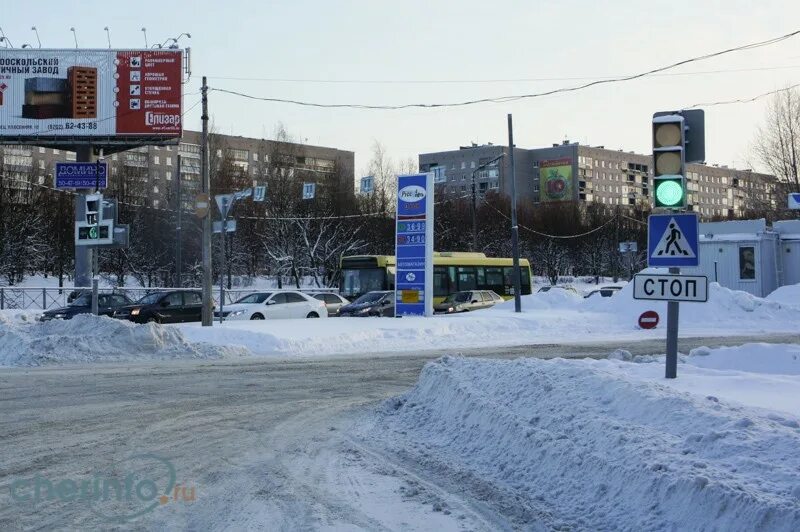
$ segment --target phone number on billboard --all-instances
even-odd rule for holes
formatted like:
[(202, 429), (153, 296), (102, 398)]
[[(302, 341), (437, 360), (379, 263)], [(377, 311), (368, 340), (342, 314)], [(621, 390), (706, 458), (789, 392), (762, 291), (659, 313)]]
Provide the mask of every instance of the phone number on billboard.
[(71, 122), (67, 122), (63, 124), (49, 124), (48, 127), (51, 130), (94, 130), (98, 129), (98, 124), (95, 122), (83, 122), (79, 123)]

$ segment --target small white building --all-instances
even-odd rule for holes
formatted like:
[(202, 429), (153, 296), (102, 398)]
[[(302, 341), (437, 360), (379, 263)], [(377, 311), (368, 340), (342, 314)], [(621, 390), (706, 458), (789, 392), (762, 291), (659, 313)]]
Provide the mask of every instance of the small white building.
[(780, 285), (791, 285), (800, 283), (800, 220), (777, 221), (773, 225), (774, 230), (779, 234), (780, 240), (780, 245), (779, 254), (781, 258), (782, 274)]
[[(764, 297), (783, 284), (782, 265), (779, 233), (767, 225), (764, 219), (758, 220), (700, 223), (699, 249), (700, 266), (696, 268), (682, 268), (682, 273), (707, 276), (710, 282), (718, 282), (723, 286), (731, 289), (745, 291), (759, 297)], [(800, 254), (794, 250), (786, 255), (794, 253), (793, 257)]]

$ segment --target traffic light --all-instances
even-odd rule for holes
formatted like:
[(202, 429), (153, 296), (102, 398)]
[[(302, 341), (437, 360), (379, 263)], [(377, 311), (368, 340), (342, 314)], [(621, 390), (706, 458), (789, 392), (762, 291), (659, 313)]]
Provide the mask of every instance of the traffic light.
[(102, 217), (100, 211), (102, 203), (102, 195), (96, 194), (90, 194), (85, 196), (85, 220), (87, 224), (92, 224), (96, 225), (98, 222), (98, 217)]
[(665, 114), (657, 113), (653, 118), (653, 150), (654, 170), (653, 199), (655, 208), (685, 209), (687, 205), (685, 159), (686, 140), (685, 135), (686, 131), (683, 116), (677, 113), (673, 114)]

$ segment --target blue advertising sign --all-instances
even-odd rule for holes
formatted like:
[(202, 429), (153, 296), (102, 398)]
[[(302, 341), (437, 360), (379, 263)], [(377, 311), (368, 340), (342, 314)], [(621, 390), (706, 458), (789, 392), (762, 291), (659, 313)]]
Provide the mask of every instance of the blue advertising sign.
[(432, 173), (414, 175), (398, 176), (396, 233), (395, 316), (430, 316), (433, 312), (433, 201), (434, 181)]
[(648, 267), (695, 267), (699, 265), (699, 249), (698, 245), (699, 233), (699, 221), (697, 213), (667, 214), (650, 215), (648, 221)]
[(99, 184), (99, 188), (103, 189), (107, 187), (107, 163), (104, 162), (99, 164), (90, 162), (71, 162), (67, 163), (56, 163), (55, 170), (55, 187), (59, 189), (65, 188), (92, 189), (97, 186), (97, 168), (100, 167)]

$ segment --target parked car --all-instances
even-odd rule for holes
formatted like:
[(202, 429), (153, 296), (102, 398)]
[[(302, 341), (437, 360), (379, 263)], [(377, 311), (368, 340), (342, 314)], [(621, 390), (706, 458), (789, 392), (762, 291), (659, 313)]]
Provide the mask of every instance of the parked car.
[(464, 312), (492, 307), (497, 303), (504, 301), (501, 297), (492, 291), (478, 290), (471, 290), (457, 292), (449, 295), (440, 303), (434, 305), (434, 312), (439, 313), (453, 313)]
[[(304, 318), (322, 318), (329, 317), (325, 302), (298, 291), (281, 291), (261, 292), (250, 294), (241, 298), (231, 305), (225, 305), (223, 309), (223, 318), (234, 320), (254, 320)], [(215, 311), (215, 316), (219, 318), (219, 312)]]
[[(92, 299), (92, 294), (84, 292), (75, 298), (65, 307), (45, 311), (40, 317), (40, 321), (48, 321), (54, 319), (69, 319), (78, 314), (91, 313)], [(132, 301), (126, 296), (122, 294), (98, 294), (98, 311), (99, 315), (112, 316), (117, 309), (132, 304)]]
[(611, 297), (615, 294), (622, 289), (622, 287), (616, 286), (608, 286), (597, 289), (591, 291), (583, 297), (587, 298), (595, 296), (606, 297)]
[(160, 292), (150, 294), (142, 298), (134, 304), (115, 310), (114, 317), (140, 323), (154, 322), (161, 323), (172, 323), (202, 321), (202, 296), (199, 291), (182, 290), (178, 291)]
[(350, 301), (336, 293), (318, 293), (313, 295), (314, 298), (324, 302), (329, 316), (337, 316), (341, 307), (350, 303)]
[(574, 287), (567, 285), (551, 285), (549, 286), (544, 286), (540, 288), (537, 292), (541, 293), (550, 291), (552, 289), (556, 289), (569, 291), (578, 295), (578, 291)]
[(339, 312), (339, 316), (361, 317), (372, 316), (394, 317), (394, 291), (372, 291), (363, 295), (351, 303), (340, 308)]

